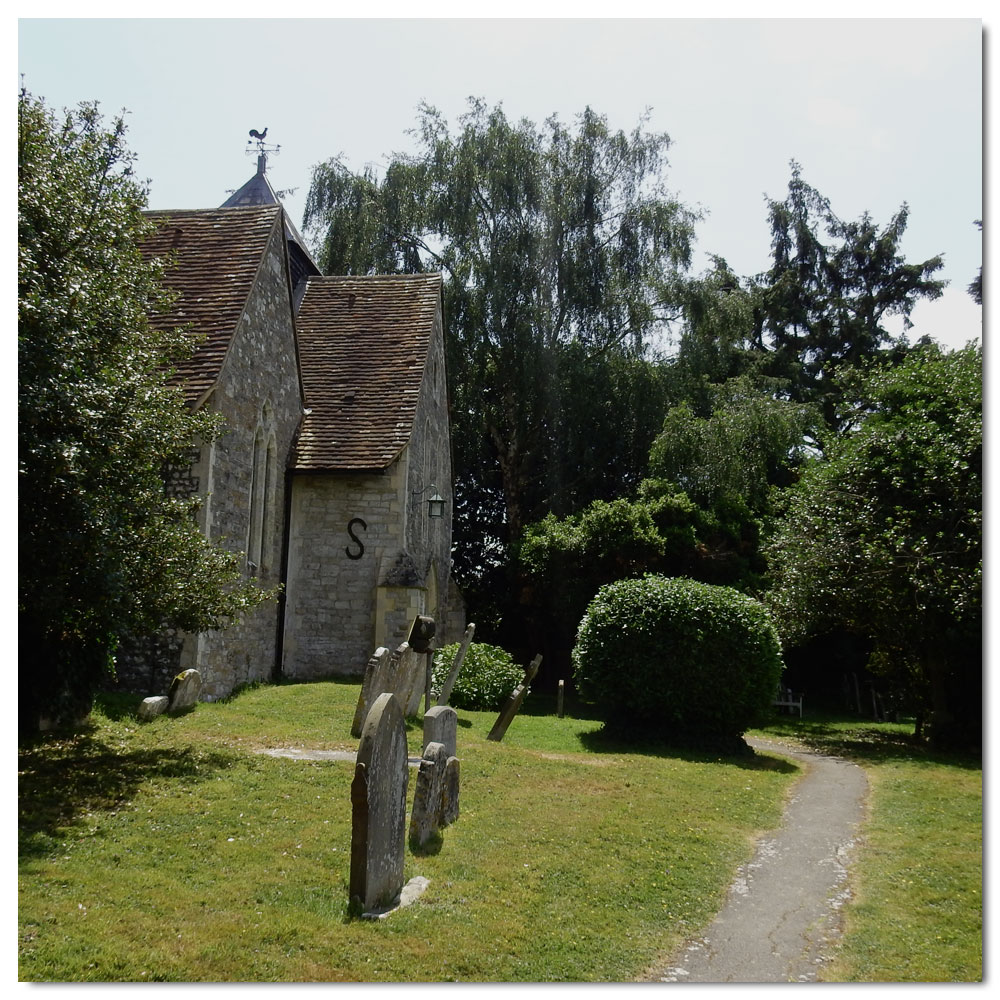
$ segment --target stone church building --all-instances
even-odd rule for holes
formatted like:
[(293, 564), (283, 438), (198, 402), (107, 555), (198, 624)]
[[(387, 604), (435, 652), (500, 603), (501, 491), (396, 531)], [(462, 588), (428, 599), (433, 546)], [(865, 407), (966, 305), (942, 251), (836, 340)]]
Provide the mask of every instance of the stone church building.
[(463, 629), (449, 577), (453, 502), (440, 275), (323, 277), (266, 179), (266, 155), (261, 151), (256, 175), (218, 209), (149, 212), (158, 227), (143, 252), (170, 259), (164, 283), (178, 295), (171, 311), (154, 322), (190, 326), (200, 345), (176, 373), (190, 405), (222, 414), (226, 432), (197, 452), (191, 467), (172, 477), (172, 488), (197, 491), (203, 497), (199, 524), (208, 537), (245, 556), (245, 572), (267, 589), (282, 584), (281, 597), (263, 604), (237, 626), (195, 635), (175, 634), (140, 643), (118, 659), (120, 686), (147, 694), (162, 694), (177, 671), (197, 667), (203, 678), (202, 698), (222, 698), (241, 684), (280, 677), (295, 679), (361, 675), (374, 648), (402, 643), (416, 614), (431, 615), (438, 624), (438, 645)]

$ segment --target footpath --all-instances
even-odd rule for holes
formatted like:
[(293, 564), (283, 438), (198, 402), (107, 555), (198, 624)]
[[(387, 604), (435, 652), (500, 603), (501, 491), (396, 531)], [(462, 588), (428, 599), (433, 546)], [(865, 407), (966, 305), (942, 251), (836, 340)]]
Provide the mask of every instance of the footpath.
[(728, 983), (816, 982), (821, 965), (830, 958), (841, 931), (841, 910), (850, 893), (846, 877), (863, 816), (868, 781), (862, 768), (845, 760), (796, 749), (773, 741), (747, 740), (755, 749), (781, 755), (802, 764), (805, 772), (794, 788), (779, 829), (764, 836), (758, 843), (755, 857), (739, 870), (722, 909), (708, 927), (676, 953), (663, 970), (649, 979), (654, 982)]

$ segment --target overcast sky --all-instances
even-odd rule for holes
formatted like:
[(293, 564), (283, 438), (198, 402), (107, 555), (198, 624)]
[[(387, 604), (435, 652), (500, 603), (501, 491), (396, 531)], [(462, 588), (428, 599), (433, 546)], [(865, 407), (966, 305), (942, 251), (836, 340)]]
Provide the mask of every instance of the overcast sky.
[(471, 94), (503, 105), (509, 117), (539, 121), (556, 112), (567, 123), (588, 104), (616, 128), (631, 129), (649, 107), (649, 128), (672, 136), (667, 183), (682, 201), (707, 212), (698, 229), (699, 271), (707, 253), (720, 254), (742, 275), (767, 268), (769, 243), (764, 197), (784, 197), (792, 158), (841, 218), (853, 219), (866, 210), (883, 225), (905, 201), (911, 210), (904, 250), (911, 263), (942, 253), (950, 287), (942, 302), (918, 309), (916, 335), (928, 332), (954, 347), (981, 335), (980, 312), (965, 291), (982, 262), (982, 242), (974, 221), (982, 217), (982, 23), (977, 20), (840, 19), (836, 20), (527, 19), (319, 20), (208, 19), (20, 19), (17, 65), (28, 90), (56, 108), (96, 99), (108, 115), (127, 108), (130, 140), (154, 208), (214, 208), (254, 173), (255, 159), (246, 154), (249, 128), (264, 129), (281, 150), (270, 159), (269, 176), (275, 189), (296, 189), (284, 202), (299, 225), (313, 165), (339, 154), (356, 170), (413, 147), (407, 134), (422, 100), (439, 108), (453, 122)]

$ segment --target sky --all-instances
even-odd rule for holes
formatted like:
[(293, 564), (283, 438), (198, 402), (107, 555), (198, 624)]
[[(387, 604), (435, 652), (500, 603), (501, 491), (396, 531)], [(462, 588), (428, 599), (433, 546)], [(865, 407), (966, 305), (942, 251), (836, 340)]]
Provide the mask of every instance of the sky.
[[(393, 152), (416, 151), (411, 135), (421, 101), (433, 105), (453, 124), (473, 95), (538, 123), (555, 113), (567, 124), (587, 106), (606, 116), (611, 127), (632, 130), (648, 110), (647, 128), (672, 137), (666, 183), (681, 201), (706, 213), (697, 227), (696, 272), (706, 268), (709, 254), (721, 255), (742, 276), (766, 270), (770, 248), (765, 199), (785, 197), (793, 158), (842, 219), (855, 219), (867, 210), (882, 225), (906, 202), (910, 215), (903, 251), (911, 263), (943, 254), (949, 287), (940, 301), (917, 307), (911, 338), (926, 332), (952, 347), (981, 336), (981, 312), (965, 291), (982, 263), (982, 236), (973, 221), (982, 218), (983, 22), (970, 16), (933, 20), (886, 18), (570, 18), (563, 17), (314, 19), (116, 18), (19, 18), (17, 64), (27, 89), (56, 109), (95, 99), (109, 117), (125, 108), (139, 175), (150, 180), (150, 208), (214, 208), (254, 173), (256, 160), (247, 132), (268, 128), (267, 141), (281, 146), (268, 162), (272, 182), (299, 228), (313, 166), (339, 155), (352, 169), (384, 165)], [(542, 1), (524, 9), (544, 12), (551, 6)]]

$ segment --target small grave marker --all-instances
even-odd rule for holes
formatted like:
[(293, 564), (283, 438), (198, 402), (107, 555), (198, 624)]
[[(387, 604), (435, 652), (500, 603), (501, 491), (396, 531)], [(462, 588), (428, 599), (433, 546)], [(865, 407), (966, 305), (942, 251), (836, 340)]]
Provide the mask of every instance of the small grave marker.
[(417, 775), (409, 834), (411, 847), (418, 848), (427, 843), (441, 828), (455, 821), (459, 813), (459, 762), (457, 757), (449, 756), (444, 745), (437, 742), (431, 742), (424, 752)]
[(540, 653), (532, 661), (526, 670), (523, 681), (514, 690), (503, 706), (496, 722), (486, 738), (493, 741), (502, 741), (504, 735), (511, 722), (519, 710), (527, 694), (529, 685), (537, 673), (542, 659)]
[(202, 677), (197, 669), (187, 669), (175, 676), (171, 684), (168, 695), (170, 712), (177, 712), (191, 708), (197, 704), (198, 699), (202, 685)]
[(429, 743), (436, 742), (443, 744), (449, 757), (455, 756), (457, 751), (457, 712), (449, 706), (443, 705), (437, 705), (428, 710), (423, 717), (423, 749), (425, 754)]

